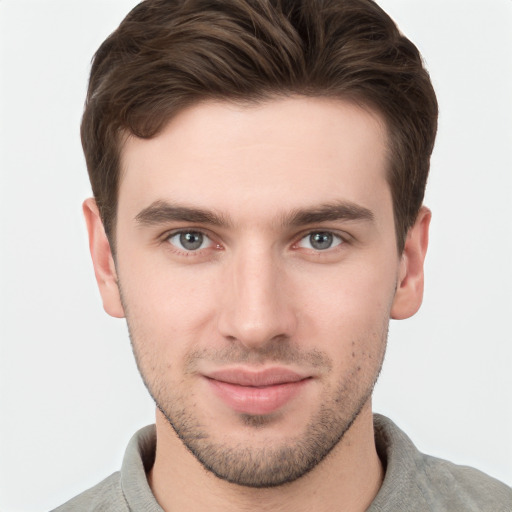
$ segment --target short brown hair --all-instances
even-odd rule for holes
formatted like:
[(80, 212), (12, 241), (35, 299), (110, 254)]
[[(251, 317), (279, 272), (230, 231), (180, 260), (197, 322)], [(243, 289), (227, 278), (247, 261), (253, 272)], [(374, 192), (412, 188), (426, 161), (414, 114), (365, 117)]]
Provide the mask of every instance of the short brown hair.
[(101, 46), (94, 57), (81, 131), (82, 141), (92, 188), (109, 239), (113, 243), (119, 181), (120, 148), (123, 134), (129, 133), (142, 138), (153, 138), (179, 110), (205, 99), (240, 101), (261, 101), (277, 96), (294, 94), (354, 100), (375, 109), (383, 116), (388, 130), (390, 163), (387, 177), (392, 194), (398, 249), (402, 251), (408, 230), (414, 222), (422, 203), (436, 133), (438, 108), (435, 94), (419, 53), (414, 44), (401, 34), (389, 16), (373, 0), (145, 0), (133, 9)]

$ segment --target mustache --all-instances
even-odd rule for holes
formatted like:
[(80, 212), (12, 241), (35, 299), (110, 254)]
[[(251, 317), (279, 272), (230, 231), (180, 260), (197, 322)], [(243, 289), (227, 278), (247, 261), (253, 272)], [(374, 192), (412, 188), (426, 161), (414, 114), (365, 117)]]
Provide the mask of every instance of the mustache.
[(305, 367), (320, 368), (327, 371), (331, 370), (333, 366), (331, 358), (324, 353), (317, 349), (306, 350), (300, 349), (285, 340), (276, 340), (259, 347), (253, 348), (248, 348), (240, 343), (234, 343), (227, 347), (214, 349), (204, 348), (199, 349), (192, 352), (187, 356), (185, 367), (190, 371), (194, 371), (199, 361), (207, 361), (212, 362), (218, 365), (239, 364), (251, 364), (257, 366), (270, 363), (277, 363), (289, 365), (296, 365)]

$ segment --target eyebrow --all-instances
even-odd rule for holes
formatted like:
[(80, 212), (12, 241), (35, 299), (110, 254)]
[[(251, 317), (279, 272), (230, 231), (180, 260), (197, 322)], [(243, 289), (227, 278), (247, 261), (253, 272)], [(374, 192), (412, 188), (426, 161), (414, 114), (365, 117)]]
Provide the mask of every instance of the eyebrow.
[(339, 201), (330, 203), (322, 204), (316, 207), (304, 209), (298, 209), (293, 211), (284, 218), (283, 224), (287, 224), (293, 226), (299, 226), (330, 221), (374, 221), (374, 215), (372, 211), (364, 207), (349, 201)]
[(167, 222), (175, 221), (204, 224), (208, 224), (216, 226), (229, 226), (231, 223), (228, 218), (220, 214), (210, 211), (188, 206), (174, 204), (159, 200), (154, 202), (149, 206), (145, 208), (136, 215), (135, 219), (138, 224), (147, 226), (163, 224)]
[[(158, 225), (174, 221), (191, 223), (206, 224), (223, 227), (230, 227), (233, 223), (229, 217), (213, 211), (171, 203), (159, 200), (142, 210), (136, 215), (135, 219), (138, 224), (146, 226)], [(345, 201), (320, 204), (311, 208), (296, 209), (282, 217), (280, 224), (284, 226), (300, 226), (331, 221), (374, 221), (374, 215), (371, 210), (351, 202)]]

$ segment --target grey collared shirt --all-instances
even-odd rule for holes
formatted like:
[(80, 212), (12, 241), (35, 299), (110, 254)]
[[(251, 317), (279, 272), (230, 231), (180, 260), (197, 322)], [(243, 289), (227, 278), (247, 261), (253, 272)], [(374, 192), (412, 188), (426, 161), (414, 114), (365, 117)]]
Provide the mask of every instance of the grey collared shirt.
[[(375, 438), (378, 453), (385, 468), (385, 477), (382, 486), (367, 512), (467, 512), (512, 512), (512, 489), (504, 484), (473, 468), (458, 465), (420, 453), (409, 438), (390, 420), (380, 415), (374, 415)], [(154, 462), (156, 442), (155, 426), (151, 425), (139, 430), (130, 441), (126, 450), (121, 470), (113, 474), (95, 486), (57, 508), (52, 512), (163, 512), (152, 493), (147, 481), (146, 474)]]

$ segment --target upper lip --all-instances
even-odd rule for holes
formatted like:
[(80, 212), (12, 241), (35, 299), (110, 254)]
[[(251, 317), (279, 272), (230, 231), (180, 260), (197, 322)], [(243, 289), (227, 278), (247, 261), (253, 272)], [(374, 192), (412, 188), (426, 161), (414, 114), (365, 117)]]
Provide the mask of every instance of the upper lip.
[(229, 368), (211, 371), (206, 374), (205, 377), (222, 382), (243, 386), (259, 387), (276, 385), (288, 383), (298, 382), (309, 377), (302, 375), (288, 368), (280, 367), (273, 367), (261, 370), (255, 370), (244, 368)]

